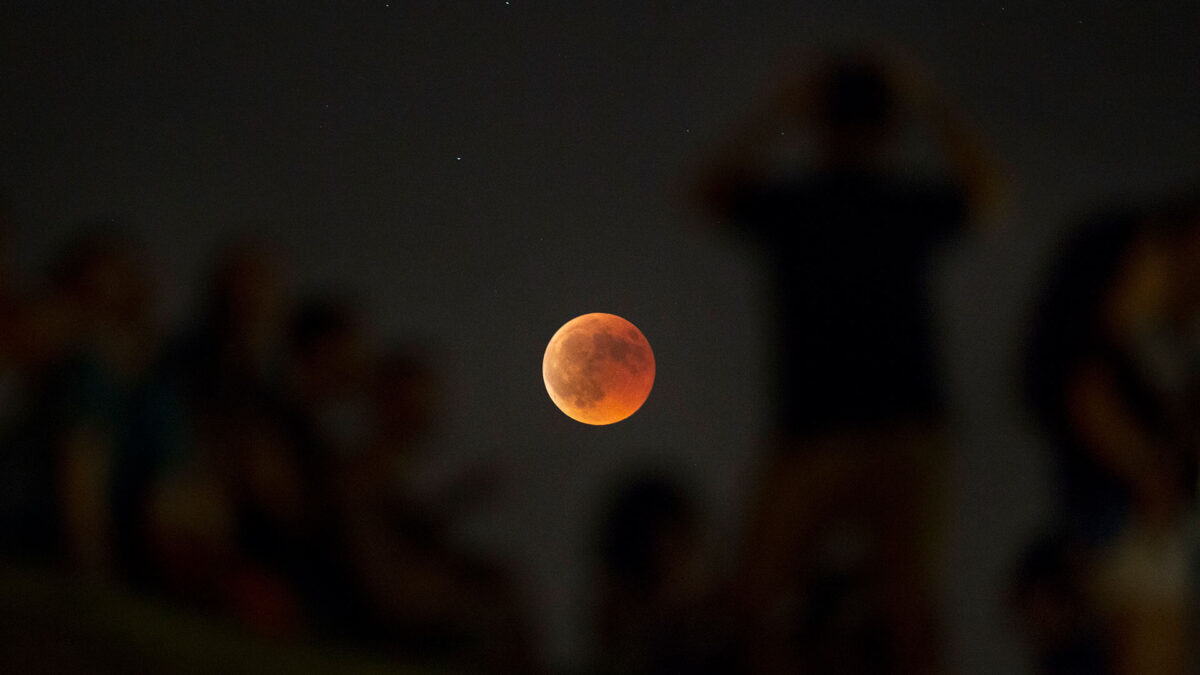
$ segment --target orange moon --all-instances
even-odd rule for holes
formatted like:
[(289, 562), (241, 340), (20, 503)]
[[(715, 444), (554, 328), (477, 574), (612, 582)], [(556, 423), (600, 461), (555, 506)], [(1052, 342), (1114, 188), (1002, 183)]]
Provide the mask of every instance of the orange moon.
[(543, 378), (550, 397), (559, 409), (568, 416), (580, 422), (593, 425), (607, 425), (626, 419), (641, 407), (651, 391), (655, 376), (655, 361), (649, 343), (637, 327), (619, 316), (603, 313), (590, 313), (575, 318), (563, 325), (552, 337), (546, 349), (543, 362)]

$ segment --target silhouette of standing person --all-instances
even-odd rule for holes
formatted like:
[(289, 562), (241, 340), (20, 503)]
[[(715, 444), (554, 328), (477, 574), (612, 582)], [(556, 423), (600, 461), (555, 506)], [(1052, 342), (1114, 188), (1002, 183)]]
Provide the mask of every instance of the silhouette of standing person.
[[(814, 76), (786, 89), (718, 158), (702, 182), (703, 197), (711, 209), (763, 244), (772, 271), (776, 309), (775, 446), (749, 527), (739, 585), (747, 606), (762, 624), (757, 632), (764, 666), (788, 672), (801, 663), (817, 670), (836, 667), (839, 672), (928, 672), (933, 661), (930, 601), (926, 592), (928, 524), (923, 495), (929, 468), (936, 468), (945, 411), (937, 380), (926, 285), (930, 253), (979, 211), (996, 203), (999, 185), (980, 148), (922, 80), (906, 78), (869, 58), (833, 61)], [(905, 121), (926, 123), (945, 166), (945, 178), (920, 179), (916, 168), (896, 161)], [(847, 584), (839, 599), (818, 602), (810, 591), (834, 586), (813, 581), (832, 532), (847, 523), (849, 537), (835, 565), (837, 576), (872, 579)], [(798, 122), (811, 132), (815, 152), (813, 165), (780, 167), (775, 149)], [(838, 618), (837, 605), (862, 601), (877, 609), (873, 618), (849, 621)]]
[(1035, 310), (1026, 355), (1026, 386), (1030, 407), (1048, 440), (1057, 477), (1057, 536), (1084, 562), (1088, 609), (1106, 629), (1103, 651), (1114, 673), (1183, 673), (1193, 656), (1189, 600), (1192, 596), (1197, 463), (1196, 394), (1200, 380), (1200, 297), (1197, 270), (1200, 236), (1200, 203), (1187, 192), (1161, 206), (1125, 206), (1100, 211), (1074, 228), (1064, 241)]

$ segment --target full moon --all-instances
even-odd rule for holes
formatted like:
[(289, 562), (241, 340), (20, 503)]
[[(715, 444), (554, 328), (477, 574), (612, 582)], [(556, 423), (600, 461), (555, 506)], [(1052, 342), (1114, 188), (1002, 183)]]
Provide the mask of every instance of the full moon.
[(550, 397), (561, 411), (577, 421), (593, 425), (607, 425), (626, 419), (641, 407), (650, 393), (655, 377), (655, 361), (649, 343), (636, 326), (619, 316), (603, 313), (590, 313), (575, 318), (563, 325), (552, 337), (546, 349), (543, 362), (543, 378)]

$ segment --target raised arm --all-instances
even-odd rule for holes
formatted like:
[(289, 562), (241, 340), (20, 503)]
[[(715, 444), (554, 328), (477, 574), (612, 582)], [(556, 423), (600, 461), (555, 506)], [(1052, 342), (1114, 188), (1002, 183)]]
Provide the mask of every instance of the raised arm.
[(718, 148), (712, 159), (701, 172), (697, 186), (701, 202), (714, 213), (726, 216), (730, 215), (738, 194), (749, 187), (766, 181), (770, 170), (766, 155), (773, 144), (778, 143), (782, 130), (795, 127), (811, 104), (813, 84), (810, 78), (797, 79), (779, 90), (749, 115)]
[(965, 188), (970, 213), (979, 221), (987, 221), (980, 216), (992, 215), (1003, 207), (1007, 196), (1007, 187), (997, 162), (961, 112), (944, 92), (938, 90), (930, 78), (908, 58), (898, 57), (888, 60), (894, 88), (918, 121), (927, 124), (930, 135), (954, 179)]

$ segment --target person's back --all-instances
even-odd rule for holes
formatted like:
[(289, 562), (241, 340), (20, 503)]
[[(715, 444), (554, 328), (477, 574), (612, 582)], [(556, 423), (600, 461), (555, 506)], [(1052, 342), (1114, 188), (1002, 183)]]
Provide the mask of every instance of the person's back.
[(937, 390), (927, 291), (927, 265), (932, 249), (961, 222), (964, 214), (962, 194), (952, 186), (914, 183), (879, 171), (832, 169), (763, 188), (748, 196), (737, 209), (769, 249), (779, 318), (778, 399), (781, 432), (792, 434), (914, 420), (930, 420), (940, 415), (941, 397)]
[[(759, 122), (767, 145), (780, 141), (780, 127), (802, 121), (815, 140), (815, 163), (781, 172), (768, 147), (753, 157), (753, 139), (738, 138), (704, 182), (704, 195), (712, 207), (761, 244), (771, 269), (776, 312), (775, 455), (766, 468), (756, 510), (749, 525), (739, 582), (760, 642), (756, 652), (769, 673), (841, 663), (840, 671), (930, 672), (937, 660), (932, 648), (932, 600), (927, 588), (935, 513), (930, 513), (940, 465), (944, 411), (938, 384), (928, 285), (930, 259), (936, 248), (996, 194), (981, 155), (939, 101), (916, 88), (899, 86), (900, 79), (877, 63), (856, 59), (834, 63), (815, 79), (784, 89), (772, 116)], [(789, 626), (814, 615), (810, 590), (826, 587), (827, 578), (860, 578), (836, 603), (867, 603), (871, 619), (850, 626), (831, 620), (797, 633)], [(913, 166), (897, 163), (902, 121), (927, 121), (949, 172), (942, 178), (921, 179)], [(838, 542), (834, 532), (867, 543), (856, 553), (831, 560), (822, 552)], [(798, 598), (782, 613), (778, 605), (780, 597)], [(879, 634), (863, 646), (863, 631)]]
[[(780, 172), (752, 166), (749, 157), (723, 160), (705, 188), (711, 205), (764, 245), (772, 266), (779, 330), (777, 365), (778, 431), (790, 435), (935, 418), (940, 414), (940, 397), (936, 391), (926, 271), (932, 250), (965, 222), (973, 192), (973, 171), (961, 171), (942, 179), (916, 179), (908, 168), (890, 163), (899, 140), (899, 123), (903, 110), (900, 92), (887, 72), (871, 62), (853, 60), (834, 64), (804, 88), (805, 96), (789, 93), (786, 116), (804, 119), (814, 138), (816, 156), (812, 167)], [(738, 152), (746, 152), (746, 143), (738, 143)]]

